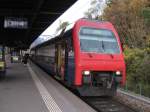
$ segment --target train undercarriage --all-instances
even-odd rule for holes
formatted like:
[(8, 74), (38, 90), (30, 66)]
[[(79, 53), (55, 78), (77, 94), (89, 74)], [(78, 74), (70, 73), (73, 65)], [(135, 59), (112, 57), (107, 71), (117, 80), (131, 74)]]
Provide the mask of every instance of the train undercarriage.
[(118, 85), (122, 78), (121, 77), (121, 73), (120, 75), (116, 75), (115, 72), (91, 72), (91, 75), (83, 75), (83, 86), (77, 87), (77, 89), (81, 96), (114, 96), (116, 92), (117, 88)]

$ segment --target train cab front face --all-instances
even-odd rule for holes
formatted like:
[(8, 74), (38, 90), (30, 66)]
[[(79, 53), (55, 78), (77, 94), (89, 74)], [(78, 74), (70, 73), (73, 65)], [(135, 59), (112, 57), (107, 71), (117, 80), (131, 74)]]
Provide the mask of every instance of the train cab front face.
[(113, 84), (114, 82), (118, 84), (124, 84), (125, 82), (125, 64), (121, 47), (120, 41), (116, 31), (115, 30), (111, 23), (107, 22), (92, 22), (80, 21), (80, 22), (76, 24), (75, 29), (74, 36), (77, 37), (74, 42), (77, 44), (73, 43), (77, 46), (74, 46), (75, 50), (75, 60), (76, 66), (75, 83), (78, 85), (82, 85), (87, 84), (95, 86), (102, 86), (106, 85), (109, 86)]

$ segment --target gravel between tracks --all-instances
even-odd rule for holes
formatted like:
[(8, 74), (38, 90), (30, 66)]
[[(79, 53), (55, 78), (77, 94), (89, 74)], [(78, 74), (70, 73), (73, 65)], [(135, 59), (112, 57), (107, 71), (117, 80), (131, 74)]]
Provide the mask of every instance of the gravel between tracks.
[(126, 105), (130, 106), (130, 107), (139, 112), (150, 112), (150, 103), (148, 102), (150, 102), (149, 98), (142, 97), (142, 96), (131, 93), (126, 92), (121, 90), (118, 90), (117, 94), (114, 98), (120, 102), (125, 104)]

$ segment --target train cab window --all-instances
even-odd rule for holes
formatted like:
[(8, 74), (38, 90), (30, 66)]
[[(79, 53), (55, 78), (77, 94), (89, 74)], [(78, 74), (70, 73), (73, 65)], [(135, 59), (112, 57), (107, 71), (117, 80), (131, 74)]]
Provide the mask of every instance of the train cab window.
[(117, 40), (113, 32), (109, 30), (105, 29), (91, 28), (86, 27), (82, 27), (80, 30), (79, 36), (80, 40), (80, 45), (81, 51), (86, 52), (90, 52), (103, 53), (112, 54), (116, 54), (120, 53), (120, 51)]

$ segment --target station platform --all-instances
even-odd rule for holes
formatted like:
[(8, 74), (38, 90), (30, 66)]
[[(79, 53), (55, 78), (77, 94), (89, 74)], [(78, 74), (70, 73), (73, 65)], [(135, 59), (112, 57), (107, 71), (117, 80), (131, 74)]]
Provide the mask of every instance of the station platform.
[(67, 89), (57, 82), (47, 74), (41, 70), (41, 69), (31, 62), (24, 66), (22, 63), (11, 63), (7, 60), (7, 70), (5, 79), (1, 79), (0, 82), (0, 112), (97, 112), (93, 109), (87, 104), (80, 99)]

